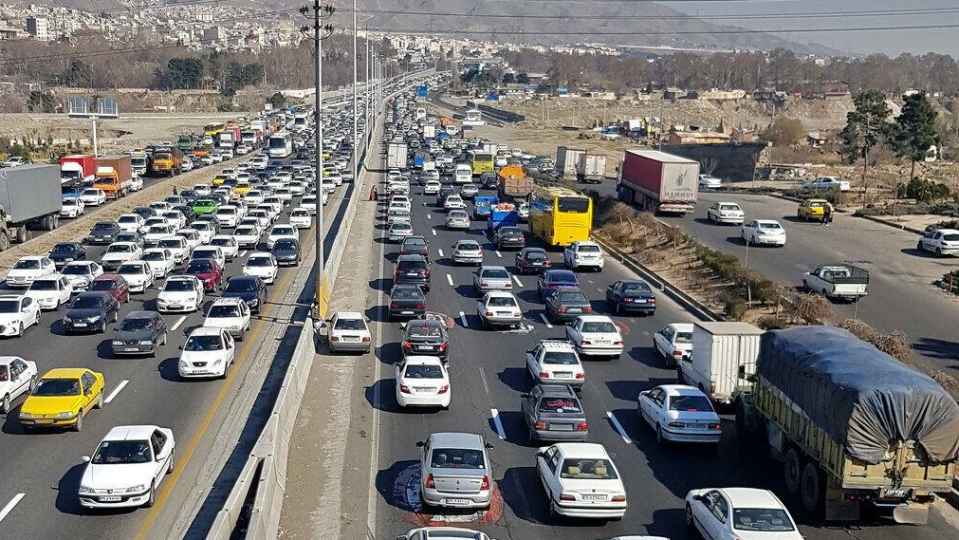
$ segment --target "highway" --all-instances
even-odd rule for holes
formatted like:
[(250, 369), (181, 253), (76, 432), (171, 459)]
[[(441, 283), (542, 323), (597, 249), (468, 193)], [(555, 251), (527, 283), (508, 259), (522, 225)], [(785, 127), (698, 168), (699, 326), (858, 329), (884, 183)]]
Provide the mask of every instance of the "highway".
[[(471, 267), (453, 267), (449, 261), (450, 246), (459, 238), (474, 238), (484, 243), (486, 264), (512, 266), (513, 252), (497, 253), (485, 239), (485, 222), (474, 222), (469, 233), (446, 231), (443, 225), (444, 212), (413, 183), (413, 229), (431, 240), (432, 286), (426, 309), (449, 316), (455, 326), (451, 331), (451, 409), (444, 412), (400, 412), (395, 404), (394, 365), (400, 356), (401, 325), (387, 321), (385, 304), (398, 247), (385, 241), (386, 225), (382, 210), (376, 224), (381, 265), (373, 268), (371, 283), (380, 301), (367, 310), (378, 331), (374, 384), (365, 390), (369, 406), (378, 409), (379, 425), (375, 442), (372, 529), (376, 539), (393, 538), (415, 527), (446, 522), (477, 528), (500, 540), (543, 538), (582, 540), (644, 534), (659, 535), (675, 540), (699, 538), (684, 527), (682, 499), (690, 488), (744, 486), (772, 489), (783, 498), (799, 523), (802, 534), (811, 540), (869, 539), (874, 540), (939, 540), (955, 536), (956, 511), (942, 503), (934, 509), (929, 525), (919, 527), (899, 526), (871, 520), (848, 527), (826, 525), (804, 512), (797, 500), (786, 497), (779, 466), (767, 457), (736, 442), (732, 417), (724, 416), (724, 436), (718, 452), (681, 446), (658, 447), (651, 429), (637, 420), (635, 399), (641, 390), (675, 381), (675, 370), (667, 369), (651, 347), (651, 335), (668, 323), (693, 320), (678, 306), (661, 296), (655, 317), (615, 317), (624, 332), (626, 349), (621, 359), (610, 361), (585, 360), (586, 384), (581, 398), (588, 418), (590, 441), (605, 444), (625, 480), (629, 509), (621, 522), (550, 522), (547, 500), (533, 468), (535, 449), (527, 443), (527, 432), (519, 413), (520, 394), (532, 387), (524, 366), (524, 352), (542, 339), (563, 337), (562, 327), (546, 325), (533, 276), (517, 276), (514, 289), (526, 313), (522, 331), (483, 331), (475, 314), (475, 299), (471, 289)], [(443, 512), (442, 516), (423, 513), (418, 497), (418, 441), (443, 430), (479, 433), (495, 446), (490, 453), (497, 494), (489, 511), (478, 513)], [(609, 257), (602, 273), (582, 273), (579, 278), (597, 313), (606, 313), (602, 300), (605, 286), (618, 279), (635, 277)], [(808, 250), (816, 235), (805, 231), (793, 233), (792, 249), (750, 256), (761, 272), (770, 264), (785, 275), (796, 275), (801, 269), (790, 267), (789, 253)], [(875, 279), (876, 298), (867, 299), (859, 309), (875, 309), (889, 301), (880, 291), (886, 278)], [(709, 227), (687, 219), (676, 223), (695, 226), (694, 232)], [(561, 251), (550, 251), (554, 266), (562, 261)], [(842, 218), (826, 233), (835, 234), (844, 227)], [(538, 245), (527, 233), (528, 245)]]
[[(206, 428), (208, 411), (215, 409), (225, 394), (233, 395), (250, 385), (255, 393), (264, 374), (249, 371), (260, 327), (270, 325), (279, 299), (284, 297), (296, 268), (283, 268), (269, 292), (268, 307), (256, 320), (245, 341), (238, 344), (237, 361), (231, 369), (239, 371), (224, 381), (179, 381), (177, 375), (178, 348), (192, 330), (202, 324), (203, 312), (184, 315), (164, 315), (171, 334), (168, 343), (159, 350), (156, 358), (110, 358), (109, 346), (113, 333), (65, 337), (60, 322), (64, 309), (43, 314), (40, 326), (28, 328), (24, 338), (0, 340), (0, 355), (18, 355), (37, 362), (41, 374), (55, 367), (87, 367), (105, 374), (108, 404), (86, 416), (82, 432), (59, 432), (24, 434), (17, 420), (18, 406), (3, 418), (0, 454), (0, 509), (16, 498), (19, 502), (0, 520), (0, 538), (45, 539), (62, 538), (68, 530), (70, 537), (79, 539), (134, 538), (146, 533), (144, 521), (152, 512), (146, 509), (90, 514), (81, 511), (77, 498), (78, 483), (84, 466), (81, 456), (91, 455), (102, 437), (115, 425), (145, 423), (172, 428), (178, 443), (179, 468), (185, 467), (184, 454), (195, 435), (198, 439)], [(326, 210), (327, 223), (335, 223), (341, 216), (340, 211), (353, 189), (351, 184), (343, 184), (331, 198)], [(129, 303), (122, 306), (121, 315), (137, 309), (155, 310), (156, 287), (143, 294), (134, 295)], [(242, 251), (239, 257), (227, 265), (225, 276), (238, 275), (248, 252)], [(312, 245), (314, 229), (299, 232), (304, 245)], [(105, 247), (88, 247), (88, 258), (98, 260)], [(172, 487), (169, 476), (162, 488), (157, 510)], [(296, 208), (296, 199), (276, 222), (287, 223), (289, 208)], [(328, 247), (339, 228), (335, 228), (325, 236)], [(206, 303), (211, 302), (219, 293), (207, 293)]]
[[(944, 294), (931, 283), (959, 265), (956, 258), (937, 258), (916, 251), (918, 235), (844, 213), (836, 214), (834, 223), (828, 227), (795, 219), (797, 203), (770, 196), (701, 191), (695, 213), (684, 217), (661, 217), (664, 222), (681, 227), (694, 238), (710, 248), (737, 256), (750, 268), (774, 281), (801, 285), (803, 273), (814, 269), (820, 264), (845, 261), (862, 267), (870, 271), (869, 296), (856, 304), (835, 303), (836, 320), (857, 316), (875, 328), (886, 331), (898, 330), (906, 334), (916, 354), (916, 361), (925, 369), (946, 369), (958, 376), (959, 343), (956, 336), (956, 298)], [(713, 224), (705, 219), (707, 207), (717, 201), (738, 202), (748, 218), (777, 219), (787, 231), (787, 243), (784, 248), (754, 247), (747, 249), (739, 236), (739, 227)]]

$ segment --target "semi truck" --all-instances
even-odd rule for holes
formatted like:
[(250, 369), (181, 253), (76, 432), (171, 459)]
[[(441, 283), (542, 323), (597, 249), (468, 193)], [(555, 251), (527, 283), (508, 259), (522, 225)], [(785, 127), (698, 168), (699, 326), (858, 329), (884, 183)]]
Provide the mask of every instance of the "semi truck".
[(132, 188), (133, 172), (131, 160), (131, 156), (127, 155), (101, 156), (95, 159), (96, 171), (96, 176), (93, 187), (103, 190), (109, 199), (117, 199), (127, 195)]
[(47, 231), (57, 228), (59, 224), (59, 214), (62, 207), (60, 169), (57, 165), (23, 165), (17, 167), (0, 170), (0, 219), (3, 225), (0, 229), (0, 251), (8, 249), (13, 241), (20, 243), (27, 241), (27, 227), (31, 225)]
[(605, 177), (606, 161), (607, 157), (605, 154), (590, 152), (588, 151), (579, 155), (576, 172), (576, 177), (578, 182), (587, 183), (600, 183)]
[(183, 155), (178, 148), (170, 146), (160, 146), (154, 148), (150, 167), (151, 172), (154, 176), (165, 175), (174, 176), (180, 174), (182, 170)]
[(214, 141), (214, 146), (218, 149), (226, 149), (233, 150), (238, 140), (238, 138), (232, 130), (225, 130), (216, 134)]
[(76, 154), (64, 156), (60, 158), (60, 177), (62, 187), (70, 189), (79, 187), (93, 182), (95, 175), (94, 154)]
[(408, 148), (407, 144), (403, 142), (391, 143), (388, 145), (387, 160), (387, 165), (388, 169), (398, 169), (407, 167), (408, 161)]
[(937, 494), (950, 491), (959, 458), (959, 405), (937, 382), (844, 330), (825, 326), (807, 326), (767, 332), (761, 337), (753, 392), (742, 394), (736, 405), (736, 434), (751, 446), (757, 444), (782, 463), (786, 491), (798, 497), (809, 512), (824, 510), (826, 521), (857, 521), (864, 506), (902, 523), (925, 524)]
[(699, 162), (659, 151), (635, 150), (625, 150), (624, 158), (620, 167), (617, 185), (617, 192), (619, 200), (636, 206), (645, 211), (674, 214), (684, 214), (694, 211), (698, 193)]
[(556, 171), (561, 177), (576, 176), (580, 156), (586, 153), (585, 148), (578, 148), (563, 146), (558, 146), (557, 150)]
[(134, 173), (141, 176), (145, 176), (147, 174), (149, 167), (149, 161), (150, 157), (143, 149), (138, 149), (130, 152), (131, 162), (131, 166)]

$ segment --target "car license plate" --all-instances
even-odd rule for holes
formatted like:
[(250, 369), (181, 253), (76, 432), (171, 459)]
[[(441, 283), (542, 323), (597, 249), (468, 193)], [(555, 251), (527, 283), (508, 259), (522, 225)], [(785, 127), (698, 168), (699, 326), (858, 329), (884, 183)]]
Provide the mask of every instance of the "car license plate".
[(103, 497), (99, 497), (98, 500), (101, 502), (118, 502), (122, 499), (121, 498), (120, 496), (107, 496)]
[(572, 378), (572, 374), (570, 373), (555, 373), (552, 375), (556, 378), (561, 379), (568, 379)]
[(899, 498), (907, 496), (908, 490), (906, 489), (891, 489), (885, 491), (884, 496), (891, 498)]
[(501, 317), (508, 317), (512, 315), (512, 313), (508, 312), (496, 312), (496, 316)]
[(135, 347), (127, 347), (123, 349), (126, 352), (137, 352), (139, 349)]
[(413, 311), (409, 310), (404, 310), (406, 311), (401, 311), (401, 314), (404, 315), (412, 315), (413, 313)]
[(35, 421), (38, 424), (52, 424), (54, 420), (50, 419), (39, 419)]
[(169, 304), (169, 308), (174, 309), (178, 309), (182, 308), (182, 305), (178, 304)]
[(567, 311), (570, 313), (579, 313), (582, 311), (581, 308), (569, 308)]
[(610, 341), (606, 340), (596, 340), (596, 344), (599, 345), (610, 345), (611, 343)]
[(424, 345), (419, 347), (421, 348), (421, 349), (426, 351), (430, 351), (434, 350), (434, 346)]
[(573, 424), (551, 424), (549, 429), (556, 431), (573, 431)]
[(446, 503), (449, 505), (454, 506), (464, 506), (469, 504), (470, 503), (469, 499), (459, 499), (453, 498), (455, 499), (446, 499)]
[(709, 427), (705, 424), (693, 423), (695, 424), (687, 424), (691, 429), (698, 430), (703, 430)]
[(342, 338), (344, 342), (358, 342), (360, 338), (356, 337), (350, 336), (346, 336)]
[(74, 323), (74, 326), (79, 328), (86, 327), (87, 327), (87, 323)]
[(582, 500), (591, 501), (605, 501), (607, 497), (606, 495), (592, 494), (584, 494), (581, 496)]

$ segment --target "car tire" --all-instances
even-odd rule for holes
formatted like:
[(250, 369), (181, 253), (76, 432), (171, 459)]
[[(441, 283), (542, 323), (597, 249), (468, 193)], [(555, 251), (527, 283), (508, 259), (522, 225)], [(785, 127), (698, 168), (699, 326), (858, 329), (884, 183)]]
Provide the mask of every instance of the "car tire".
[(624, 312), (622, 306), (618, 301), (615, 306), (615, 314), (618, 316), (623, 316)]
[(685, 506), (685, 524), (687, 528), (691, 529), (695, 529), (695, 524), (693, 516), (690, 505), (687, 503)]
[(176, 459), (176, 452), (175, 447), (171, 452), (171, 454), (167, 469), (166, 474), (170, 474), (174, 471), (175, 467)]
[(941, 248), (937, 247), (935, 251), (935, 254), (937, 258), (939, 258), (943, 257), (943, 254)]
[(97, 401), (94, 405), (95, 410), (96, 409), (102, 409), (104, 406), (104, 399), (102, 391), (101, 392), (98, 396)]
[(22, 322), (20, 322), (18, 328), (18, 332), (16, 335), (16, 337), (22, 337), (24, 334), (24, 326)]
[(155, 505), (156, 501), (156, 493), (155, 486), (151, 483), (148, 500), (144, 503), (144, 507), (151, 508)]
[(76, 421), (72, 427), (72, 430), (76, 432), (80, 432), (82, 430), (83, 424), (83, 415), (82, 410), (78, 416)]
[(663, 435), (661, 425), (657, 424), (655, 429), (656, 441), (659, 446), (663, 446), (668, 442)]
[(5, 414), (9, 413), (12, 407), (11, 402), (11, 398), (9, 393), (4, 395), (2, 401), (0, 401), (0, 412)]

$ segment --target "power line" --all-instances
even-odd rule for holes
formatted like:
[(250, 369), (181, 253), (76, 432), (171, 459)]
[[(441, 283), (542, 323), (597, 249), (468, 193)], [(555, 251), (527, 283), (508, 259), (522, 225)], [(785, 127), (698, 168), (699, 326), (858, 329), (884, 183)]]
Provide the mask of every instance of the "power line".
[[(959, 23), (952, 24), (906, 25), (898, 25), (867, 27), (798, 28), (782, 29), (727, 29), (697, 30), (643, 31), (628, 32), (630, 36), (689, 35), (738, 34), (755, 34), (845, 32), (860, 32), (914, 30), (949, 29), (959, 28)], [(385, 28), (381, 27), (374, 29), (378, 32), (388, 32), (410, 34), (471, 35), (487, 35), (491, 36), (504, 35), (575, 35), (624, 36), (623, 31), (538, 31), (508, 30), (457, 30), (411, 29)]]

